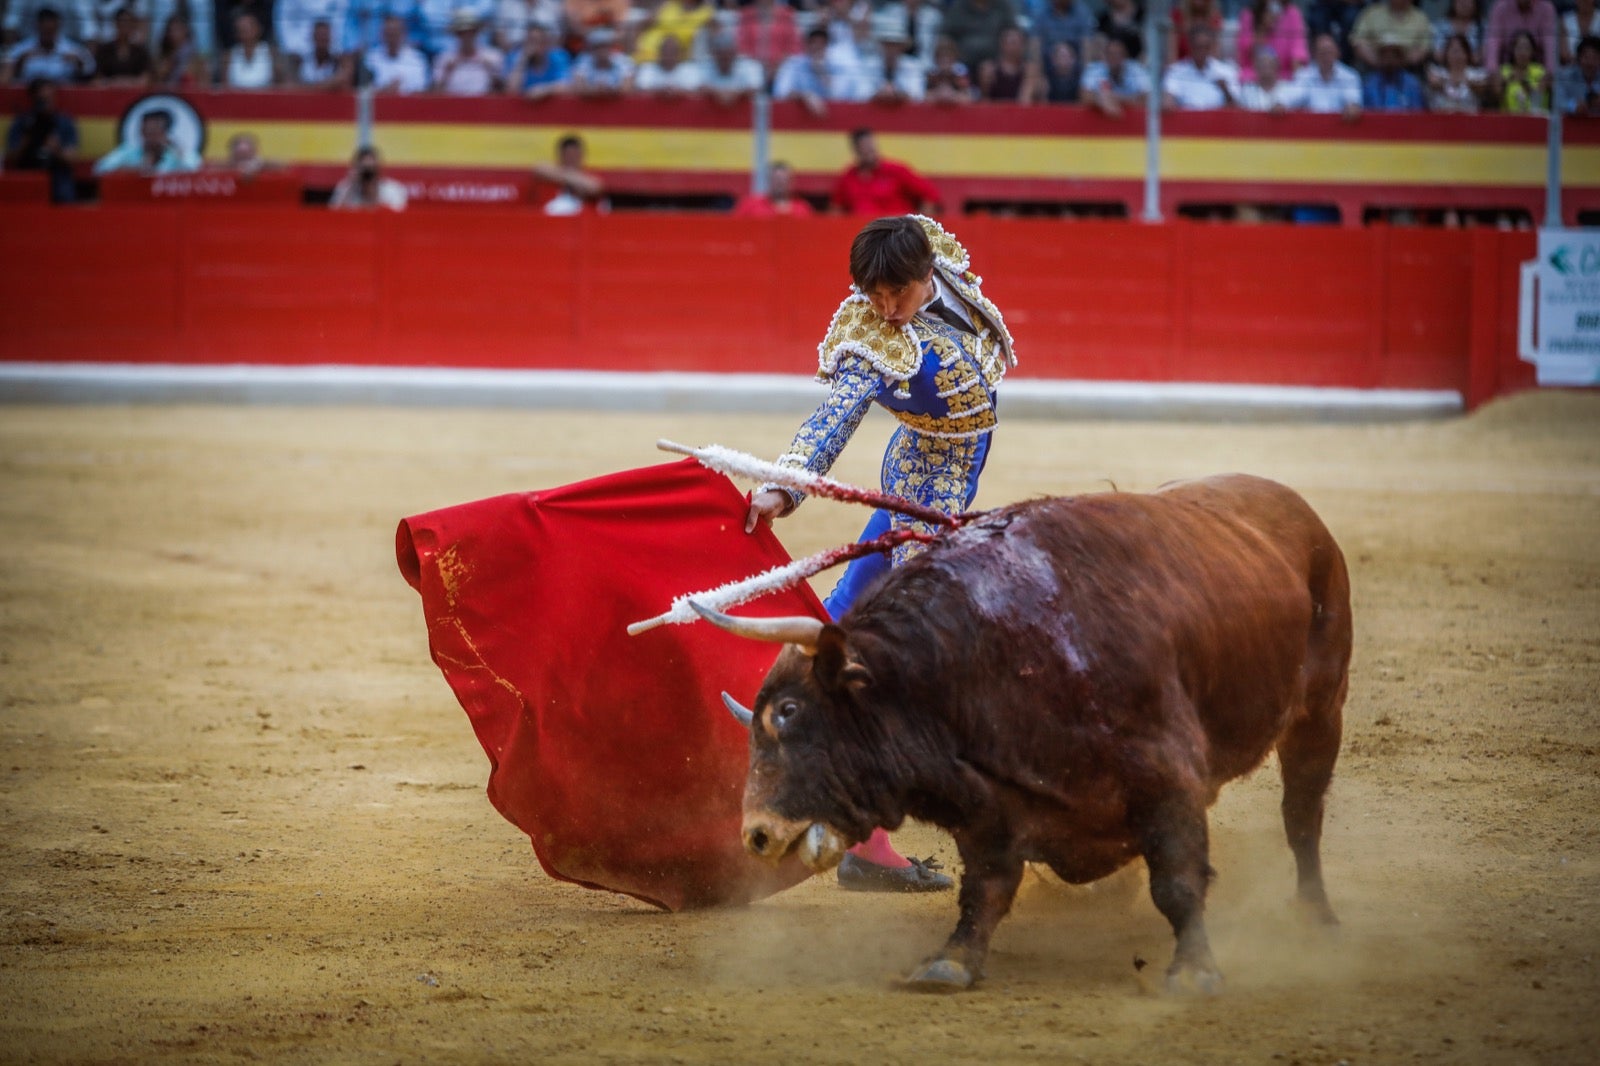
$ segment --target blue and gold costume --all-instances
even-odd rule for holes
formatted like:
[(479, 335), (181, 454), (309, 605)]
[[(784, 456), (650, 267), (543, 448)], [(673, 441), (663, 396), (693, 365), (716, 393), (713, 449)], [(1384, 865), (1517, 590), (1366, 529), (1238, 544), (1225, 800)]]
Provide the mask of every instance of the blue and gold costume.
[[(997, 309), (980, 291), (982, 279), (972, 272), (966, 250), (934, 220), (917, 216), (932, 244), (935, 271), (945, 293), (961, 299), (974, 330), (968, 333), (923, 310), (900, 329), (889, 325), (858, 290), (840, 306), (819, 349), (819, 379), (830, 385), (829, 396), (802, 426), (778, 464), (826, 474), (873, 403), (881, 404), (901, 422), (885, 452), (881, 477), (884, 490), (953, 515), (968, 509), (973, 501), (997, 420), (996, 391), (1003, 374), (1016, 363), (1010, 336)], [(854, 561), (825, 603), (835, 619), (891, 564), (881, 554)], [(881, 510), (875, 513), (860, 537), (865, 541), (893, 528), (929, 529), (925, 524)], [(913, 542), (895, 549), (893, 563), (900, 563), (920, 547)], [(785, 488), (796, 505), (802, 496)]]

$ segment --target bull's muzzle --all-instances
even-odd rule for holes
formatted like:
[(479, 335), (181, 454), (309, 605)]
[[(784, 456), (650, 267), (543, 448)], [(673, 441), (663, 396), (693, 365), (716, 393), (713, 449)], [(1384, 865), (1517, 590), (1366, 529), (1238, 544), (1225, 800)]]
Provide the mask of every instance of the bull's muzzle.
[(848, 845), (842, 836), (829, 826), (818, 822), (794, 822), (763, 813), (746, 815), (742, 834), (746, 850), (757, 857), (776, 864), (793, 849), (804, 864), (815, 873), (830, 869), (839, 863)]

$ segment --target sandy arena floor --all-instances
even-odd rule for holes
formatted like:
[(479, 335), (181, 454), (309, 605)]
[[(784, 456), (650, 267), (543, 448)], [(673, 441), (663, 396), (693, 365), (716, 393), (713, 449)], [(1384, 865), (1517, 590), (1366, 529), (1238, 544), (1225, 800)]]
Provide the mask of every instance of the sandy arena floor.
[[(0, 410), (0, 993), (0, 1061), (583, 1062), (1594, 1063), (1600, 1009), (1600, 395), (1538, 395), (1503, 402), (1460, 422), (1356, 427), (1008, 423), (998, 440), (980, 504), (1246, 469), (1302, 490), (1342, 541), (1354, 574), (1358, 635), (1345, 745), (1326, 830), (1327, 880), (1345, 935), (1326, 943), (1291, 920), (1292, 862), (1277, 821), (1277, 775), (1269, 768), (1232, 787), (1215, 810), (1211, 935), (1229, 986), (1217, 1000), (1170, 999), (1157, 991), (1171, 936), (1148, 899), (1030, 885), (997, 936), (987, 984), (964, 997), (924, 998), (897, 991), (893, 981), (944, 938), (954, 920), (954, 897), (852, 896), (823, 878), (745, 910), (674, 916), (546, 879), (522, 836), (485, 801), (486, 760), (426, 649), (419, 600), (395, 570), (392, 531), (404, 514), (658, 461), (656, 436), (776, 453), (794, 426), (791, 419), (387, 410), (123, 407)], [(816, 501), (779, 527), (795, 555), (851, 537), (864, 515)], [(888, 420), (877, 416), (838, 473), (871, 482)], [(898, 835), (904, 849), (955, 859), (947, 838), (918, 826)]]

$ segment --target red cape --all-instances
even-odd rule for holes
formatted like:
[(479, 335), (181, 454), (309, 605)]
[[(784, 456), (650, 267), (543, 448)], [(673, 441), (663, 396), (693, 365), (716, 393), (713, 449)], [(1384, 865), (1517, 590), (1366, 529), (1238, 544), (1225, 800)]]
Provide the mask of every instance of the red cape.
[[(625, 626), (665, 611), (677, 595), (713, 588), (790, 560), (769, 528), (743, 533), (748, 499), (724, 477), (685, 460), (544, 491), (501, 496), (404, 519), (397, 532), (397, 556), (403, 576), (422, 596), (431, 654), (466, 712), (491, 762), (487, 796), (498, 811), (530, 836), (541, 866), (553, 877), (588, 887), (622, 892), (669, 910), (747, 902), (790, 887), (809, 875), (793, 856), (776, 869), (747, 856), (740, 840), (741, 802), (748, 757), (748, 734), (722, 706), (721, 690), (750, 704), (775, 655), (772, 646), (736, 637), (702, 623), (663, 627), (629, 638)], [(740, 614), (827, 616), (815, 595), (804, 584), (740, 608)]]

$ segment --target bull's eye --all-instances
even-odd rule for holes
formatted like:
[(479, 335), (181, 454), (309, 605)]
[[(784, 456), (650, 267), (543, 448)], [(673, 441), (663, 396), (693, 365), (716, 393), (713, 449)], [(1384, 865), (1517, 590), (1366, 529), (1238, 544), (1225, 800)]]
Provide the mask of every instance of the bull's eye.
[(798, 703), (792, 699), (780, 701), (774, 709), (772, 715), (772, 723), (775, 728), (782, 728), (799, 709)]

